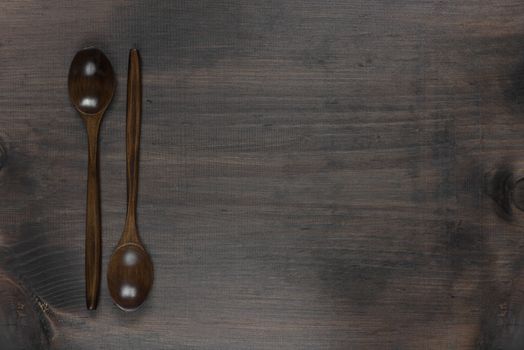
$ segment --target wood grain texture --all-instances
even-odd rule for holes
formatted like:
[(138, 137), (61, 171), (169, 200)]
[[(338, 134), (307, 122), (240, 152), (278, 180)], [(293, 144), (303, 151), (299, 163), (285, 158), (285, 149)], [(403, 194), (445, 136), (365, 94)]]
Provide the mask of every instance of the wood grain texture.
[[(0, 267), (0, 306), (0, 340), (12, 348), (71, 349), (518, 349), (524, 348), (523, 214), (511, 201), (515, 181), (524, 176), (524, 3), (516, 0), (478, 1), (417, 0), (317, 1), (304, 0), (88, 1), (80, 2), (21, 0), (0, 2), (0, 144)], [(67, 98), (67, 70), (75, 51), (90, 44), (101, 48), (113, 63), (120, 87), (125, 86), (128, 49), (137, 46), (142, 55), (143, 105), (138, 219), (143, 241), (155, 262), (155, 283), (146, 303), (135, 313), (125, 314), (112, 305), (104, 280), (97, 312), (84, 311), (83, 265), (86, 141), (82, 123)], [(118, 88), (101, 128), (100, 158), (104, 265), (118, 240), (125, 217), (125, 91)]]

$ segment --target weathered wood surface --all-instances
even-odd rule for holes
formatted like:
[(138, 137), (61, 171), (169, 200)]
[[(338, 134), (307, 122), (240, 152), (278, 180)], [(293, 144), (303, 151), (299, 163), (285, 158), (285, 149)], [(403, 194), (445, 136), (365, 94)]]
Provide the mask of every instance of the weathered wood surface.
[[(399, 0), (324, 1), (294, 0), (90, 1), (22, 0), (0, 2), (0, 265), (0, 343), (2, 349), (522, 349), (524, 345), (524, 214), (511, 203), (511, 187), (524, 173), (524, 2), (516, 0), (482, 1)], [(117, 92), (102, 124), (100, 149), (102, 186), (103, 270), (123, 228), (125, 212), (125, 84), (128, 48), (136, 45), (142, 53), (144, 98), (139, 203), (139, 229), (155, 264), (155, 283), (149, 299), (138, 312), (125, 314), (112, 305), (104, 278), (97, 312), (85, 311), (83, 265), (86, 165), (87, 158), (85, 129), (67, 97), (67, 71), (74, 52), (87, 45), (98, 45), (111, 59), (118, 77)]]

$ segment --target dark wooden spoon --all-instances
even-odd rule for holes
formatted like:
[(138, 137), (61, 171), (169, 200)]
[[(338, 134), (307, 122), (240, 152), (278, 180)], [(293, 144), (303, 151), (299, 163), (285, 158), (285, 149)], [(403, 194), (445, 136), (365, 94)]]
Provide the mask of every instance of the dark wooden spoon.
[(86, 231), (85, 252), (85, 275), (87, 308), (91, 310), (97, 308), (101, 270), (101, 230), (98, 155), (98, 141), (99, 129), (103, 115), (112, 99), (116, 85), (116, 81), (112, 65), (103, 52), (95, 48), (89, 48), (79, 51), (74, 57), (69, 70), (68, 84), (69, 94), (71, 101), (85, 122), (88, 136), (88, 172), (87, 195)]
[(153, 281), (153, 264), (139, 237), (136, 221), (137, 195), (138, 189), (138, 159), (140, 139), (141, 105), (141, 81), (139, 55), (137, 49), (131, 49), (129, 56), (128, 80), (127, 93), (126, 145), (127, 175), (127, 213), (125, 225), (121, 238), (110, 260), (107, 274), (109, 291), (116, 305), (127, 312), (137, 309), (145, 300), (151, 288)]

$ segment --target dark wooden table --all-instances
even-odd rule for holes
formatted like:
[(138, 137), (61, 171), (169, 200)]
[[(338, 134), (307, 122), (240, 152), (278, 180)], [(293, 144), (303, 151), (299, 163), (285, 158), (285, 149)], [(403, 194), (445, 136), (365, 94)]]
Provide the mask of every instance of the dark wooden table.
[[(0, 7), (0, 349), (270, 349), (489, 349), (520, 350), (524, 348), (524, 212), (524, 190), (515, 184), (524, 174), (524, 2), (517, 0), (479, 1), (396, 0), (305, 0), (67, 1), (3, 0)], [(70, 105), (66, 83), (69, 64), (77, 49), (94, 44), (111, 58), (119, 80), (116, 94), (101, 129), (101, 159), (104, 271), (123, 227), (125, 211), (125, 92), (128, 50), (135, 45), (142, 51), (144, 101), (138, 226), (155, 263), (156, 281), (147, 303), (136, 313), (123, 313), (112, 304), (104, 277), (99, 308), (94, 312), (85, 311), (83, 265), (87, 137), (81, 120)]]

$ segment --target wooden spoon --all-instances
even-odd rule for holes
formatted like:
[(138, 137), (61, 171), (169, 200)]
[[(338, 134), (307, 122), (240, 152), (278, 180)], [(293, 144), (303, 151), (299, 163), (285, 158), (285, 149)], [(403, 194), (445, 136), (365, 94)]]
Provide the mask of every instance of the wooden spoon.
[(70, 100), (85, 122), (88, 136), (88, 172), (87, 195), (86, 231), (85, 254), (85, 275), (87, 308), (91, 310), (97, 308), (101, 269), (101, 233), (100, 200), (98, 161), (98, 141), (99, 129), (103, 115), (112, 99), (116, 85), (116, 81), (111, 63), (101, 50), (94, 48), (89, 48), (79, 51), (74, 57), (69, 70), (68, 85)]
[(153, 264), (139, 237), (136, 221), (137, 195), (138, 189), (138, 175), (141, 111), (141, 82), (139, 56), (137, 49), (131, 49), (129, 56), (127, 99), (126, 142), (127, 176), (127, 213), (125, 225), (121, 238), (110, 260), (107, 274), (109, 291), (116, 305), (126, 311), (136, 310), (145, 300), (153, 283)]

